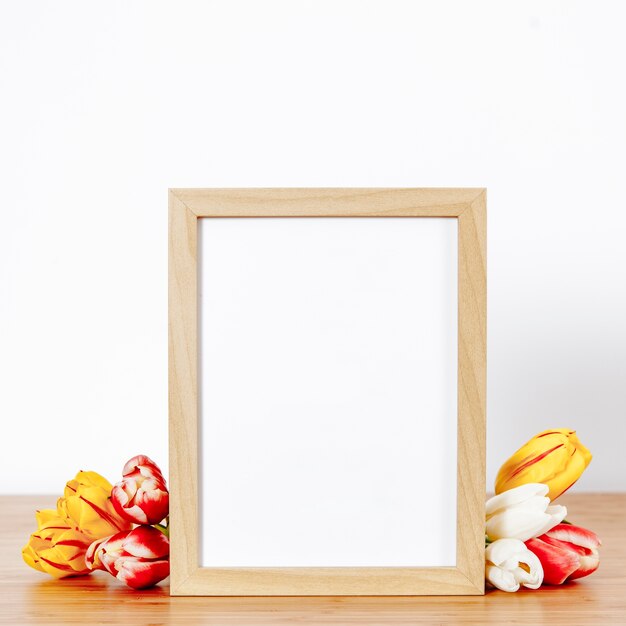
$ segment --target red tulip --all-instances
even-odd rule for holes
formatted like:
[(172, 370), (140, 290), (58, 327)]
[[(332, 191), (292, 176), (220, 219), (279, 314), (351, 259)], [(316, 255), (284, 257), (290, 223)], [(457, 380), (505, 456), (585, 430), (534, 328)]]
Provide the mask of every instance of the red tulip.
[(566, 581), (586, 576), (594, 572), (599, 567), (599, 557), (598, 548), (602, 543), (595, 533), (586, 529), (568, 524), (559, 524), (539, 537), (526, 541), (526, 546), (540, 559), (544, 572), (544, 583), (553, 584), (561, 584)]
[(169, 508), (169, 495), (165, 480), (158, 466), (145, 455), (139, 455), (129, 460), (124, 467), (122, 480), (114, 486), (111, 492), (111, 501), (117, 513), (125, 519), (138, 524), (157, 524), (167, 516)]
[(107, 571), (112, 575), (134, 589), (144, 589), (154, 585), (169, 575), (169, 541), (163, 533), (150, 526), (139, 526), (132, 530), (121, 532), (104, 539), (93, 542), (88, 549), (85, 558), (85, 562), (90, 570), (100, 570)]

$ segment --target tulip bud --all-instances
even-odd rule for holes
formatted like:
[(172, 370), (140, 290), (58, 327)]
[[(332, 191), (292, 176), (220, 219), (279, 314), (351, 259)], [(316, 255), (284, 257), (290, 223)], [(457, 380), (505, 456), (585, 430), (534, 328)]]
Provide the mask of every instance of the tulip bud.
[(548, 496), (552, 502), (576, 482), (591, 461), (592, 455), (579, 441), (574, 431), (567, 429), (554, 429), (540, 433), (525, 444), (500, 468), (496, 480), (495, 489), (496, 495), (525, 483), (542, 483), (549, 486)]
[(567, 511), (566, 507), (557, 505), (549, 506), (550, 501), (546, 496), (548, 489), (547, 485), (531, 483), (514, 488), (491, 498), (486, 503), (486, 535), (492, 540), (507, 538), (514, 538), (523, 541), (537, 536), (546, 532), (558, 524), (565, 518)]
[(93, 570), (98, 569), (106, 571), (129, 586), (135, 589), (144, 589), (154, 585), (169, 575), (169, 542), (166, 536), (158, 530), (150, 526), (139, 526), (132, 530), (118, 533), (110, 537), (93, 542), (87, 552), (85, 559), (87, 566)]
[(499, 539), (488, 546), (485, 553), (486, 563), (485, 575), (488, 582), (498, 589), (509, 592), (516, 592), (522, 585), (531, 589), (538, 589), (543, 579), (543, 570), (539, 559), (526, 547), (522, 541), (515, 539)]
[(87, 536), (92, 541), (130, 528), (131, 524), (117, 513), (112, 505), (110, 497), (112, 486), (105, 478), (95, 472), (88, 472), (80, 471), (75, 478), (67, 483), (64, 492), (64, 496), (58, 500), (57, 507), (59, 514), (67, 518), (69, 522), (74, 524), (78, 530)]
[(36, 515), (38, 530), (31, 535), (27, 545), (22, 550), (23, 559), (30, 566), (38, 571), (46, 573), (56, 578), (84, 575), (90, 573), (85, 563), (85, 554), (92, 540), (74, 528), (68, 520), (62, 517), (54, 510), (40, 510)]
[(526, 545), (541, 561), (545, 574), (544, 579), (546, 583), (557, 585), (573, 579), (584, 577), (594, 572), (599, 567), (599, 557), (598, 548), (602, 543), (594, 532), (569, 524), (560, 524), (541, 536), (527, 541)]
[(146, 456), (140, 455), (129, 460), (124, 467), (122, 480), (113, 487), (111, 494), (112, 504), (119, 515), (130, 521), (140, 524), (155, 524), (161, 521), (167, 516), (169, 508), (169, 495), (165, 481), (160, 470), (156, 464)]

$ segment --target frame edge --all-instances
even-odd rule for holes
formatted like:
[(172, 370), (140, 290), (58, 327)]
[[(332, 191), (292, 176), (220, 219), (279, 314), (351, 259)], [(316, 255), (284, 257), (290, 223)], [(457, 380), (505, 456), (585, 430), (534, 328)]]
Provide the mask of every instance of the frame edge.
[(293, 188), (185, 188), (170, 190), (198, 217), (321, 217), (348, 216), (441, 217), (457, 217), (470, 207), (472, 202), (483, 190), (479, 188)]
[[(390, 216), (457, 217), (459, 227), (459, 395), (457, 481), (457, 567), (439, 569), (448, 571), (448, 581), (425, 583), (422, 591), (399, 591), (389, 595), (478, 595), (484, 593), (484, 524), (486, 365), (486, 189), (169, 189), (169, 381), (170, 483), (173, 487), (171, 523), (172, 542), (180, 553), (171, 554), (170, 594), (174, 596), (201, 595), (237, 595), (225, 589), (207, 592), (208, 574), (199, 564), (198, 490), (196, 482), (185, 479), (197, 475), (198, 463), (197, 436), (198, 418), (197, 357), (197, 217), (217, 217), (272, 216), (267, 207), (274, 193), (281, 196), (276, 214), (287, 216)], [(245, 595), (304, 595), (300, 593), (271, 593), (267, 590), (261, 591), (253, 585)], [(322, 212), (310, 209), (329, 193), (330, 207)], [(371, 592), (311, 593), (307, 595), (380, 595)], [(236, 199), (225, 210), (219, 206), (229, 194)], [(355, 202), (365, 206), (355, 210)], [(462, 472), (462, 462), (468, 463)]]
[(176, 548), (170, 555), (170, 593), (176, 595), (198, 567), (198, 498), (197, 481), (188, 479), (197, 475), (198, 460), (197, 439), (197, 283), (197, 218), (181, 200), (170, 189), (169, 200), (168, 319), (168, 374), (170, 493), (170, 524), (171, 542)]
[(484, 512), (486, 473), (486, 322), (486, 190), (482, 189), (459, 218), (459, 351), (458, 412), (457, 515), (457, 565), (471, 583), (480, 593), (484, 593)]

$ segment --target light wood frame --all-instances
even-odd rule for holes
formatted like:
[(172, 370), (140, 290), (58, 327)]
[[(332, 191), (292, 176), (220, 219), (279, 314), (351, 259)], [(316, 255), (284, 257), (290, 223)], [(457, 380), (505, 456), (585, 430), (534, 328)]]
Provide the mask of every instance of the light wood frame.
[[(171, 595), (237, 596), (360, 595), (475, 595), (484, 593), (485, 419), (486, 407), (486, 190), (482, 189), (293, 188), (264, 189), (169, 189), (169, 360), (171, 580)], [(458, 394), (457, 521), (456, 566), (447, 567), (424, 567), (356, 568), (352, 567), (208, 568), (199, 566), (198, 427), (198, 354), (197, 237), (198, 219), (204, 217), (445, 217), (458, 219)]]

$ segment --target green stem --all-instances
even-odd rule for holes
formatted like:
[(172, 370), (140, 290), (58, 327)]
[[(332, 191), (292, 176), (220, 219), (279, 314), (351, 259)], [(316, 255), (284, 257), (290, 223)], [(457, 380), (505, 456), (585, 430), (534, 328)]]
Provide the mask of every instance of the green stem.
[(165, 519), (163, 524), (155, 524), (154, 527), (161, 531), (165, 536), (169, 538), (169, 514)]

